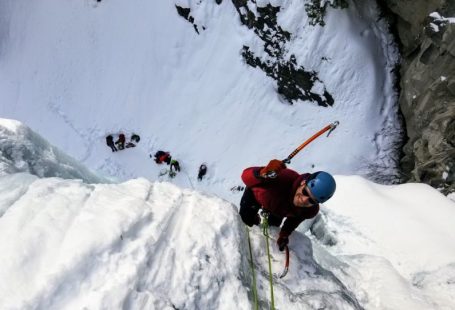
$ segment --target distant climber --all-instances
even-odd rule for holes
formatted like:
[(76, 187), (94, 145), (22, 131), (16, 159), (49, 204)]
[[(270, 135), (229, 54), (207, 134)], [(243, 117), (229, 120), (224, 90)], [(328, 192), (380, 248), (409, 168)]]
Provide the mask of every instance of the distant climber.
[(125, 148), (131, 148), (136, 146), (136, 145), (140, 140), (140, 136), (136, 134), (132, 134), (132, 135), (129, 142), (126, 143)]
[(280, 251), (283, 251), (289, 242), (289, 237), (302, 221), (315, 217), (319, 211), (319, 204), (325, 202), (332, 197), (336, 188), (336, 184), (334, 178), (329, 173), (322, 171), (314, 173), (299, 174), (295, 171), (287, 168), (282, 161), (274, 159), (269, 162), (267, 166), (263, 167), (251, 167), (244, 170), (241, 177), (246, 186), (246, 188), (240, 202), (240, 215), (244, 223), (249, 226), (260, 225), (260, 219), (258, 212), (261, 208), (268, 213), (268, 225), (280, 227), (284, 218), (286, 218), (281, 228), (277, 242)]
[(123, 150), (125, 147), (125, 136), (122, 132), (121, 135), (120, 133), (118, 139), (115, 143), (118, 147), (119, 150)]
[(107, 146), (109, 146), (111, 148), (112, 152), (116, 152), (117, 151), (117, 147), (116, 149), (113, 139), (113, 136), (112, 135), (108, 135), (106, 138), (106, 142)]
[(178, 161), (173, 159), (170, 162), (169, 176), (172, 178), (176, 176), (177, 172), (181, 171), (180, 170), (180, 166)]
[(175, 172), (180, 172), (181, 169), (180, 168), (179, 162), (176, 160), (172, 159), (170, 163), (170, 170), (172, 171), (174, 168)]
[(169, 165), (171, 161), (171, 157), (169, 152), (165, 152), (160, 150), (156, 152), (154, 156), (154, 159), (157, 164), (161, 164), (161, 163), (165, 162)]
[(201, 181), (202, 181), (202, 180), (205, 175), (207, 171), (207, 166), (205, 164), (201, 164), (199, 168), (198, 175), (198, 180)]

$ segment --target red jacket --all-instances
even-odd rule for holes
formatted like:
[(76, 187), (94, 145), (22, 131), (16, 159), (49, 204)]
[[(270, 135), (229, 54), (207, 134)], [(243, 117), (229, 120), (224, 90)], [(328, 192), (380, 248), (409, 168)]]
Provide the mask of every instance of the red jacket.
[(304, 207), (298, 207), (294, 206), (293, 201), (296, 189), (299, 187), (301, 182), (309, 178), (310, 174), (306, 174), (300, 175), (292, 169), (283, 169), (275, 179), (266, 179), (259, 177), (259, 170), (263, 167), (251, 167), (244, 170), (242, 174), (242, 179), (246, 186), (251, 188), (256, 199), (262, 206), (262, 208), (274, 215), (279, 217), (286, 218), (281, 230), (281, 234), (288, 235), (292, 233), (303, 220), (315, 217), (319, 211), (319, 205), (308, 208)]

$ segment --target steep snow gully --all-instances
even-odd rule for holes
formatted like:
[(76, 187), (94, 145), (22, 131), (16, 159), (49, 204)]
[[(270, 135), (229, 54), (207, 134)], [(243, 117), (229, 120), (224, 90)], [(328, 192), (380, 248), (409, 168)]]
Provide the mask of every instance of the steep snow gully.
[[(290, 237), (290, 270), (283, 280), (275, 276), (283, 269), (284, 257), (271, 239), (271, 262), (274, 275), (275, 306), (279, 309), (455, 309), (455, 231), (451, 219), (455, 218), (455, 203), (430, 187), (422, 184), (380, 185), (370, 180), (388, 183), (399, 180), (397, 146), (402, 142), (392, 71), (398, 60), (398, 52), (373, 0), (352, 2), (344, 9), (327, 7), (324, 26), (312, 25), (306, 9), (309, 0), (238, 1), (180, 0), (173, 1), (123, 0), (40, 1), (2, 0), (0, 4), (0, 117), (0, 143), (0, 309), (250, 309), (254, 306), (247, 234), (236, 208), (242, 192), (228, 189), (239, 187), (241, 170), (249, 166), (266, 164), (271, 158), (283, 158), (314, 132), (338, 119), (340, 126), (329, 138), (321, 138), (295, 157), (290, 167), (300, 172), (326, 170), (335, 174), (338, 189), (314, 220), (304, 222)], [(260, 309), (271, 307), (268, 265), (264, 236), (256, 226), (250, 230)], [(155, 164), (148, 156), (161, 149), (172, 153), (183, 169), (174, 179), (159, 175), (164, 166)], [(105, 144), (105, 136), (138, 133), (142, 138), (136, 147), (113, 153)], [(202, 182), (195, 177), (202, 161), (209, 166)], [(269, 235), (274, 239), (279, 230), (272, 228)]]

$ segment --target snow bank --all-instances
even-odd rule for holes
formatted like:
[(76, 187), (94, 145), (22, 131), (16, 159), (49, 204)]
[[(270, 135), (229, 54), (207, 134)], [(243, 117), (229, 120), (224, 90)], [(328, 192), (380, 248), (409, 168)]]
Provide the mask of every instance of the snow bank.
[(55, 178), (37, 179), (27, 174), (16, 174), (0, 178), (0, 188), (3, 194), (4, 189), (13, 184), (18, 188), (18, 192), (8, 199), (0, 201), (0, 209), (5, 211), (0, 220), (0, 247), (2, 251), (2, 263), (0, 267), (0, 309), (118, 309), (122, 308), (161, 309), (231, 309), (234, 304), (239, 309), (251, 309), (245, 285), (248, 281), (243, 271), (247, 265), (246, 255), (238, 245), (244, 245), (244, 235), (235, 208), (226, 202), (193, 192), (182, 190), (168, 183), (151, 183), (143, 179), (133, 180), (119, 185), (89, 185), (78, 181)]
[(346, 284), (351, 282), (350, 277), (356, 278), (355, 284), (349, 287), (355, 292), (358, 299), (369, 309), (383, 309), (389, 307), (393, 309), (448, 309), (455, 305), (454, 293), (455, 287), (455, 229), (453, 223), (455, 216), (455, 203), (430, 186), (423, 184), (408, 184), (389, 186), (375, 184), (357, 176), (337, 176), (337, 191), (323, 210), (323, 218), (325, 225), (325, 231), (335, 241), (333, 246), (325, 247), (326, 257), (321, 257), (319, 262), (327, 260), (327, 253), (341, 261), (336, 264), (331, 263), (329, 268)]
[(81, 164), (68, 156), (50, 144), (43, 138), (19, 122), (0, 118), (0, 175), (21, 172), (27, 172), (42, 177), (59, 177), (69, 179), (81, 179), (89, 183), (107, 181), (92, 173)]

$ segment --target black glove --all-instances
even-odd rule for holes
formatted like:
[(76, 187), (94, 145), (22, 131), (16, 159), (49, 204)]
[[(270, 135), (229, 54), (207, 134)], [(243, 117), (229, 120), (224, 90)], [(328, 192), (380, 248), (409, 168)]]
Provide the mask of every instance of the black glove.
[(287, 235), (283, 234), (281, 231), (279, 237), (277, 240), (277, 244), (280, 251), (283, 251), (288, 244), (289, 243), (289, 239)]

